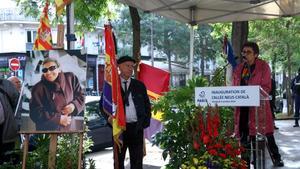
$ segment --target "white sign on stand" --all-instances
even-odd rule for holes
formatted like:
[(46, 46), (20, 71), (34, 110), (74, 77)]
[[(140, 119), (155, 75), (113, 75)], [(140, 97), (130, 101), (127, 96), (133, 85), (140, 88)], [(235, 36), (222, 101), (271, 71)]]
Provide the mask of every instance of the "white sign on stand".
[(260, 90), (259, 92), (260, 87), (258, 86), (223, 86), (221, 87), (199, 87), (195, 88), (195, 105), (200, 106), (209, 106), (207, 105), (214, 106), (216, 105), (221, 106), (241, 106), (258, 107), (260, 104)]

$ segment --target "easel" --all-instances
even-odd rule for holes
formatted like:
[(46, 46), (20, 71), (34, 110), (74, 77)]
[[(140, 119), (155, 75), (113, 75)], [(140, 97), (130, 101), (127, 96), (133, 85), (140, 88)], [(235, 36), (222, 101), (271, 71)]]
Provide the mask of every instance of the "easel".
[(22, 169), (26, 169), (26, 164), (28, 153), (29, 139), (29, 135), (32, 134), (49, 134), (50, 136), (49, 154), (48, 161), (48, 169), (55, 169), (56, 167), (56, 159), (57, 143), (57, 139), (59, 134), (75, 134), (75, 133), (79, 134), (80, 140), (78, 154), (78, 169), (81, 169), (83, 164), (82, 162), (83, 144), (83, 137), (84, 131), (69, 131), (71, 132), (63, 131), (65, 132), (57, 131), (36, 131), (32, 132), (20, 132), (20, 134), (24, 134), (25, 138), (24, 143), (23, 150)]

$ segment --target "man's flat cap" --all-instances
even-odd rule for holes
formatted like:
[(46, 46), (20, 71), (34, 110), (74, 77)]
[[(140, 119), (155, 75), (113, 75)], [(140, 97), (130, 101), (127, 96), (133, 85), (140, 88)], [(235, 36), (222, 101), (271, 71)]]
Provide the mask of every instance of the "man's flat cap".
[(123, 56), (121, 57), (117, 60), (117, 64), (119, 64), (123, 63), (127, 61), (132, 61), (130, 62), (136, 63), (136, 62), (132, 57), (125, 55), (127, 56)]

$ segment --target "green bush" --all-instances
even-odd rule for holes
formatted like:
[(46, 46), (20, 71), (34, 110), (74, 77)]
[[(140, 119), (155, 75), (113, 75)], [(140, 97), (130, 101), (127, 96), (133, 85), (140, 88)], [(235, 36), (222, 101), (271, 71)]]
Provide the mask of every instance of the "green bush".
[[(208, 86), (208, 80), (202, 77), (196, 77), (188, 81), (187, 85), (181, 88), (174, 89), (167, 93), (158, 100), (160, 101), (154, 103), (153, 108), (154, 112), (163, 111), (162, 120), (164, 128), (160, 133), (156, 134), (154, 140), (154, 144), (158, 146), (163, 149), (162, 157), (166, 160), (169, 156), (169, 161), (165, 168), (174, 169), (179, 168), (185, 162), (190, 160), (190, 156), (195, 153), (193, 146), (193, 139), (191, 133), (191, 125), (196, 118), (198, 111), (195, 110), (199, 109), (195, 106), (194, 99), (195, 87), (201, 87)], [(224, 134), (233, 130), (233, 113), (232, 108), (220, 108), (220, 119), (221, 123), (220, 124), (222, 129), (219, 133)], [(216, 78), (219, 79), (215, 81), (216, 84), (212, 83), (212, 85), (218, 85), (225, 81), (220, 78)]]

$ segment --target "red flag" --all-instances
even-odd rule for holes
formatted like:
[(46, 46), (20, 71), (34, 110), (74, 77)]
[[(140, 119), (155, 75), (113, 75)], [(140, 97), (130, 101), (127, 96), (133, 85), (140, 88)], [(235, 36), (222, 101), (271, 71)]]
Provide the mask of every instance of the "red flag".
[[(164, 95), (164, 93), (169, 91), (169, 89), (170, 73), (165, 71), (146, 64), (140, 63), (139, 68), (138, 79), (144, 83), (147, 89), (148, 96), (152, 99), (155, 100), (159, 98), (160, 96)], [(151, 123), (150, 121), (150, 126), (144, 130), (144, 135), (148, 140), (152, 140), (152, 137), (163, 129), (163, 124), (161, 123), (162, 117), (163, 112), (157, 112), (155, 115), (152, 111)]]
[(51, 50), (52, 48), (52, 38), (50, 25), (48, 15), (48, 2), (46, 2), (46, 4), (43, 10), (42, 14), (40, 18), (40, 23), (34, 44), (33, 49), (34, 50)]
[(144, 83), (147, 89), (147, 92), (151, 99), (157, 99), (161, 96), (162, 96), (164, 92), (168, 92), (169, 91), (169, 87), (170, 73), (168, 72), (154, 67), (143, 63), (142, 62), (139, 66), (139, 68), (138, 79)]
[(126, 125), (125, 115), (124, 111), (123, 102), (121, 94), (120, 78), (119, 78), (116, 59), (115, 50), (115, 45), (114, 43), (112, 29), (110, 25), (105, 25), (105, 45), (106, 43), (105, 49), (106, 53), (105, 60), (105, 72), (104, 95), (103, 93), (104, 101), (103, 106), (105, 111), (113, 115), (113, 134), (114, 140), (120, 148), (122, 141), (120, 138), (120, 136), (125, 129)]

